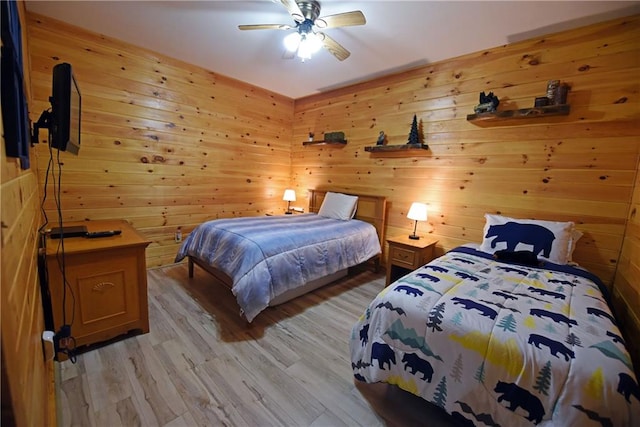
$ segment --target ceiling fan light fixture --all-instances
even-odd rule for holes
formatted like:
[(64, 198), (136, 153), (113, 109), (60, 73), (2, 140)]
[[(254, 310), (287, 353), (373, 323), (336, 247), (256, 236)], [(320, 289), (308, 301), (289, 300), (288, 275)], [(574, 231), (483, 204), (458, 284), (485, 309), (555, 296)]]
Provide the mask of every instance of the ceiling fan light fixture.
[(302, 40), (299, 47), (297, 52), (297, 56), (304, 62), (304, 60), (311, 59), (312, 52), (311, 51), (309, 44)]
[(312, 54), (318, 52), (322, 46), (322, 40), (315, 33), (311, 32), (303, 35), (302, 33), (297, 55), (303, 60), (311, 59)]
[(316, 33), (310, 32), (312, 33), (307, 33), (303, 39), (303, 40), (307, 45), (312, 54), (317, 52), (321, 49), (322, 45), (322, 40)]
[(282, 4), (287, 10), (295, 23), (295, 27), (285, 24), (261, 24), (239, 25), (239, 30), (259, 30), (268, 29), (287, 30), (296, 29), (295, 33), (287, 35), (283, 40), (286, 51), (282, 58), (291, 59), (296, 55), (304, 61), (309, 58), (323, 47), (331, 54), (341, 62), (350, 56), (350, 52), (335, 40), (323, 33), (322, 29), (362, 25), (366, 24), (366, 20), (361, 11), (354, 11), (339, 13), (322, 17), (320, 15), (321, 8), (319, 0), (272, 0), (273, 2)]
[(291, 52), (295, 52), (300, 47), (302, 37), (297, 31), (286, 36), (283, 41), (285, 47), (287, 51)]

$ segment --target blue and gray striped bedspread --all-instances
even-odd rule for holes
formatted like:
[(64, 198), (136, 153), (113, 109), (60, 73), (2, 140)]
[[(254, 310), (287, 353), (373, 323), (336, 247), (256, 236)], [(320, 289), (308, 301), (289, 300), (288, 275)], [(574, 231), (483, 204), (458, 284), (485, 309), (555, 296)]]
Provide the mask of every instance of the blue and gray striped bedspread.
[(233, 292), (244, 314), (249, 322), (269, 304), (270, 300), (286, 291), (303, 285), (308, 282), (361, 263), (380, 253), (381, 249), (377, 232), (371, 224), (357, 220), (343, 221), (322, 217), (314, 214), (288, 215), (223, 219), (205, 222), (194, 229), (184, 241), (176, 257), (177, 263), (187, 256), (194, 257), (226, 273), (233, 281)]

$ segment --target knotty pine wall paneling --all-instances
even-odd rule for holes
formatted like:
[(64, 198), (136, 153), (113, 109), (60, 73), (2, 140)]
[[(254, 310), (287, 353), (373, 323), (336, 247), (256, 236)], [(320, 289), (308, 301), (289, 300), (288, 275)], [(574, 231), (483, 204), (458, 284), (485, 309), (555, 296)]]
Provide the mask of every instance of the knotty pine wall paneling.
[[(61, 62), (71, 63), (82, 94), (82, 142), (79, 155), (59, 154), (63, 163), (61, 200), (64, 221), (122, 218), (128, 221), (153, 242), (147, 249), (147, 266), (157, 266), (172, 263), (179, 245), (174, 242), (174, 233), (179, 226), (184, 236), (205, 219), (283, 212), (286, 206), (282, 199), (283, 191), (290, 185), (293, 100), (230, 78), (100, 35), (31, 13), (28, 17), (34, 98), (37, 109), (46, 109), (51, 91), (51, 72), (54, 65)], [(45, 144), (39, 144), (37, 151), (40, 170), (39, 185), (44, 186), (44, 171), (50, 156)], [(57, 218), (52, 197), (45, 207), (50, 218)], [(46, 141), (46, 131), (40, 139)]]
[[(630, 17), (478, 52), (314, 96), (296, 100), (293, 145), (293, 182), (300, 195), (308, 188), (324, 186), (387, 196), (389, 203), (387, 236), (410, 233), (413, 223), (405, 217), (413, 200), (429, 204), (429, 223), (418, 223), (418, 231), (438, 237), (438, 254), (464, 243), (482, 241), (483, 213), (498, 213), (515, 217), (575, 222), (584, 235), (575, 251), (575, 260), (601, 277), (611, 287), (619, 258), (640, 157), (640, 16)], [(568, 116), (521, 120), (480, 127), (465, 120), (478, 103), (479, 93), (493, 91), (500, 99), (499, 111), (532, 107), (536, 97), (545, 95), (548, 80), (557, 79), (572, 86), (567, 98), (572, 110)], [(419, 121), (429, 150), (398, 154), (365, 153), (364, 146), (375, 145), (380, 130), (387, 134), (389, 144), (406, 144), (414, 113)], [(309, 131), (321, 138), (322, 132), (344, 131), (349, 144), (342, 148), (302, 145)], [(423, 45), (427, 57), (429, 43)]]
[[(640, 171), (636, 176), (636, 181), (632, 204), (629, 211), (627, 226), (617, 270), (615, 276), (612, 300), (618, 316), (626, 333), (625, 337), (636, 369), (636, 375), (640, 374), (640, 344), (637, 338), (640, 334), (640, 286)], [(636, 307), (635, 311), (626, 309), (628, 307)]]
[[(1, 180), (1, 242), (0, 247), (1, 269), (0, 304), (1, 308), (2, 398), (2, 425), (43, 426), (55, 425), (55, 395), (53, 379), (53, 361), (45, 361), (42, 349), (41, 335), (44, 330), (44, 319), (37, 270), (37, 231), (41, 221), (39, 206), (40, 195), (34, 149), (31, 153), (31, 169), (21, 170), (19, 161), (15, 158), (6, 157), (3, 132), (0, 160)], [(29, 53), (29, 44), (27, 39), (24, 2), (18, 2), (22, 31), (23, 62), (25, 87), (27, 99), (31, 101)]]

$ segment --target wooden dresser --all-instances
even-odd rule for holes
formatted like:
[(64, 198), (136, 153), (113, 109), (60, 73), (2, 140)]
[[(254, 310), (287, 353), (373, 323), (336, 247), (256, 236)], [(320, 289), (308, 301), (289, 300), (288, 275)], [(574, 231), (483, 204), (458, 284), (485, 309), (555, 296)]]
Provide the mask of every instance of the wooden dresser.
[[(120, 235), (96, 238), (76, 237), (65, 237), (64, 242), (65, 266), (67, 286), (65, 302), (66, 324), (71, 324), (71, 335), (75, 338), (77, 347), (104, 341), (135, 330), (145, 333), (149, 331), (147, 296), (147, 285), (145, 249), (150, 242), (137, 232), (133, 227), (123, 220), (111, 220), (65, 223), (64, 226), (85, 225), (89, 232), (109, 230), (122, 230)], [(64, 294), (63, 280), (60, 251), (60, 239), (47, 238), (46, 249), (46, 258), (55, 332), (59, 331), (63, 323), (62, 309)]]

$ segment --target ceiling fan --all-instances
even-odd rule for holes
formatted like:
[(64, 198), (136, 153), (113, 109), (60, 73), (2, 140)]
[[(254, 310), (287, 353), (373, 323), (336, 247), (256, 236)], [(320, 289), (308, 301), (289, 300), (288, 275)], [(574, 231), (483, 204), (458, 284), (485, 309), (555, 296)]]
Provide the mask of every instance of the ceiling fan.
[(303, 60), (310, 59), (312, 54), (316, 52), (323, 46), (341, 62), (350, 56), (350, 52), (332, 38), (318, 30), (322, 29), (362, 25), (366, 24), (366, 19), (361, 11), (353, 11), (320, 17), (321, 6), (317, 0), (273, 0), (283, 4), (295, 22), (295, 26), (286, 24), (273, 24), (239, 25), (239, 30), (257, 30), (266, 29), (289, 30), (293, 29), (297, 31), (286, 36), (284, 40), (286, 50), (284, 58), (292, 58), (296, 55)]

